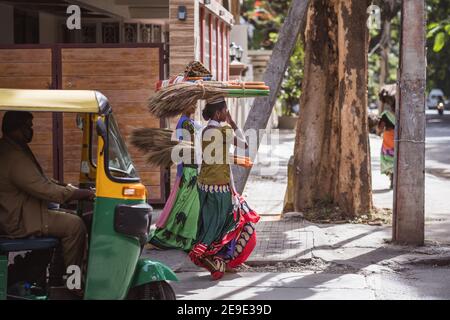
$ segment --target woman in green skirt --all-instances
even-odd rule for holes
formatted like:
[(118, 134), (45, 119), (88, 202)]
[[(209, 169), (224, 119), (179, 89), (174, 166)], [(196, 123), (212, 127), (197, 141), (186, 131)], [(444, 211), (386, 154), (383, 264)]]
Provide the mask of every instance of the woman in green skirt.
[[(197, 234), (197, 227), (200, 208), (199, 196), (197, 186), (198, 166), (196, 165), (194, 152), (192, 152), (189, 160), (178, 164), (177, 169), (177, 177), (173, 188), (159, 219), (156, 224), (156, 229), (149, 241), (150, 245), (146, 248), (156, 247), (158, 249), (180, 249), (185, 251), (189, 251)], [(176, 130), (178, 140), (185, 140), (189, 139), (194, 142), (195, 133), (201, 126), (191, 118), (195, 111), (196, 107), (194, 104), (186, 113), (182, 115), (178, 122)]]
[[(200, 173), (198, 179), (198, 189), (200, 201), (200, 212), (197, 236), (189, 256), (196, 265), (206, 268), (214, 280), (220, 279), (226, 271), (237, 267), (247, 259), (256, 245), (256, 236), (255, 225), (259, 219), (258, 214), (249, 208), (244, 199), (234, 190), (229, 159), (229, 150), (232, 145), (248, 147), (244, 137), (232, 119), (223, 98), (208, 102), (203, 112), (203, 118), (209, 122), (202, 133), (202, 161)], [(221, 122), (227, 122), (228, 125), (221, 126)]]

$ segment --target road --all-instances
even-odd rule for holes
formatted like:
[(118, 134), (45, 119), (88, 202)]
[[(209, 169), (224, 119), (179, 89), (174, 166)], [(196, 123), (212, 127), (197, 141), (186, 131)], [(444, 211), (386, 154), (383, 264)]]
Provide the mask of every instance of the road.
[(427, 113), (426, 146), (426, 172), (437, 177), (450, 180), (450, 111), (446, 111), (443, 116), (436, 115), (436, 111), (429, 110)]
[[(425, 229), (426, 235), (426, 240), (434, 242), (450, 244), (450, 132), (450, 112), (447, 110), (443, 116), (439, 116), (435, 110), (427, 110), (426, 115), (426, 155), (425, 170), (426, 174), (425, 181), (425, 217), (426, 225)], [(374, 205), (379, 207), (392, 209), (393, 195), (393, 191), (388, 189), (389, 181), (387, 177), (380, 174), (380, 159), (379, 155), (382, 141), (380, 137), (373, 135), (370, 136), (371, 148), (373, 197)]]

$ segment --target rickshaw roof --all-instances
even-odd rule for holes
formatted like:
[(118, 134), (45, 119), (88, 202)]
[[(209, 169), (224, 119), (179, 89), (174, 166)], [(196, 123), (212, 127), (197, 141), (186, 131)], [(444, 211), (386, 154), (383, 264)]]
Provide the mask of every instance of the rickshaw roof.
[(0, 111), (21, 111), (60, 112), (93, 113), (99, 113), (103, 114), (109, 112), (109, 104), (107, 98), (99, 92), (92, 90), (46, 90), (12, 89), (0, 89)]

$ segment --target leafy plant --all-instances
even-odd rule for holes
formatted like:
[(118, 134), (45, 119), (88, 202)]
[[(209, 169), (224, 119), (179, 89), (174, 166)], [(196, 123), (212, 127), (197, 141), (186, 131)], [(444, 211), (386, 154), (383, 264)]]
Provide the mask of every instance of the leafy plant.
[(434, 39), (433, 50), (435, 52), (440, 52), (444, 47), (446, 43), (450, 38), (450, 19), (448, 19), (443, 21), (430, 23), (427, 27), (427, 38), (430, 39), (430, 38)]
[[(272, 49), (277, 41), (279, 31), (287, 15), (290, 6), (291, 0), (244, 0), (242, 7), (243, 17), (253, 28), (252, 37), (249, 38), (250, 48), (257, 50), (260, 49)], [(301, 83), (303, 76), (303, 72), (304, 54), (302, 42), (299, 40), (290, 59), (290, 62), (283, 80), (278, 100), (282, 107), (282, 115), (291, 115), (296, 113), (294, 109), (295, 105), (298, 105), (301, 93)]]
[(428, 91), (434, 88), (441, 88), (447, 96), (450, 95), (450, 58), (449, 60), (450, 52), (450, 2), (447, 0), (426, 0), (427, 16), (427, 48), (429, 48), (427, 51), (427, 89)]

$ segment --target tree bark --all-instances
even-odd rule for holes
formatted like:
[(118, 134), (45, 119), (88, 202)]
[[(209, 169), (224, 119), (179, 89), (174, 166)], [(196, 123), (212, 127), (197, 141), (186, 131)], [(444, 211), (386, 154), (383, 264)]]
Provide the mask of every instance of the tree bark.
[(367, 117), (367, 69), (368, 35), (366, 23), (368, 17), (366, 10), (371, 1), (365, 0), (314, 0), (310, 5), (307, 17), (307, 26), (305, 32), (305, 66), (301, 100), (301, 108), (297, 131), (294, 155), (294, 208), (299, 211), (325, 203), (337, 205), (349, 216), (355, 216), (367, 213), (372, 209), (371, 175)]

